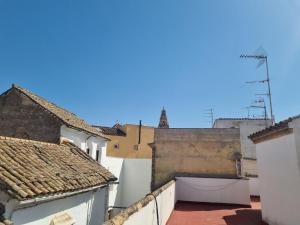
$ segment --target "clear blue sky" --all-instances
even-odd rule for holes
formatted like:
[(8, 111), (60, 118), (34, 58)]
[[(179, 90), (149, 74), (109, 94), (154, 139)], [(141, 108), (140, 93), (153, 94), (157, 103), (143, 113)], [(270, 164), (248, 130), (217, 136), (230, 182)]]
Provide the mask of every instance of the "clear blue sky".
[(265, 92), (259, 87), (247, 87), (243, 85), (245, 81), (263, 79), (265, 74), (264, 67), (256, 69), (256, 63), (251, 60), (241, 60), (238, 56), (242, 53), (252, 53), (261, 45), (268, 53), (274, 105), (274, 109), (277, 120), (299, 113), (300, 84), (300, 3), (296, 0), (250, 0), (246, 1), (236, 0), (153, 0), (149, 1), (133, 0), (28, 0), (24, 1), (0, 0), (0, 91), (6, 91), (14, 82), (75, 113), (91, 123), (107, 125), (111, 125), (118, 120), (123, 123), (137, 123), (140, 118), (144, 124), (157, 125), (162, 106), (166, 107), (170, 125), (174, 127), (209, 127), (208, 119), (203, 115), (206, 108), (214, 107), (217, 117), (236, 117), (247, 116), (246, 106), (255, 98), (254, 94)]

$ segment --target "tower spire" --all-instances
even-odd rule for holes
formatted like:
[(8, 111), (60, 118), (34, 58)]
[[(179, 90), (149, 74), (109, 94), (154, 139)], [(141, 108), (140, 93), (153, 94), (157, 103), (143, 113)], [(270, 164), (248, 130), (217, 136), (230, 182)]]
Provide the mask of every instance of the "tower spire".
[(158, 128), (169, 128), (169, 126), (168, 122), (165, 108), (163, 107), (162, 111), (161, 112), (160, 119), (159, 123)]

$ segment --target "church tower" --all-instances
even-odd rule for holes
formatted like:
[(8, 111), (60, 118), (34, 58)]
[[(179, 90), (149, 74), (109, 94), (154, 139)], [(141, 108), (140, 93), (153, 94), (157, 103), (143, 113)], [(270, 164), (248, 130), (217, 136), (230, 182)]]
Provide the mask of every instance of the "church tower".
[(168, 120), (167, 119), (166, 111), (163, 106), (163, 109), (162, 109), (159, 123), (158, 128), (169, 128)]

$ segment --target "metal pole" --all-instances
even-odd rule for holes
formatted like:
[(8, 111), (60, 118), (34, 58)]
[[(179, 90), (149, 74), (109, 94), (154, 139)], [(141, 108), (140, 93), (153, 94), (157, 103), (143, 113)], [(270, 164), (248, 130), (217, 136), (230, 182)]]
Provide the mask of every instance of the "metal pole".
[(273, 124), (275, 123), (275, 119), (273, 113), (272, 101), (271, 92), (270, 81), (269, 76), (268, 63), (267, 56), (265, 56), (266, 62), (267, 79), (268, 89), (268, 93), (269, 101), (270, 109), (271, 119)]
[(213, 127), (214, 120), (213, 109), (211, 107), (211, 123), (212, 125), (211, 126)]

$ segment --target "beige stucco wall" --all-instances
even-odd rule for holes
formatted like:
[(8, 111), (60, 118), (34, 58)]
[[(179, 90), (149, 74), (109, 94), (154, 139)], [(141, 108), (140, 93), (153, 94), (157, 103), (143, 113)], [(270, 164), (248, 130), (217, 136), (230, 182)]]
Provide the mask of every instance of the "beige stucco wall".
[(158, 187), (169, 180), (173, 178), (176, 173), (210, 177), (236, 177), (236, 164), (233, 156), (235, 152), (241, 152), (240, 137), (239, 129), (155, 129), (155, 140), (153, 145), (153, 157), (152, 180), (152, 188)]
[(242, 169), (244, 177), (245, 176), (254, 177), (258, 175), (257, 168), (257, 161), (252, 159), (245, 159), (245, 157), (242, 161), (242, 166), (243, 164)]
[[(139, 125), (125, 124), (124, 128), (126, 132), (126, 136), (117, 136), (107, 135), (112, 140), (108, 142), (107, 151), (107, 156), (126, 158), (146, 158), (151, 159), (152, 155), (152, 149), (148, 144), (153, 142), (154, 136), (154, 127), (142, 126), (141, 129), (141, 143), (138, 145), (139, 130)], [(115, 144), (119, 144), (119, 149), (114, 148)], [(136, 151), (135, 145), (139, 146)]]

